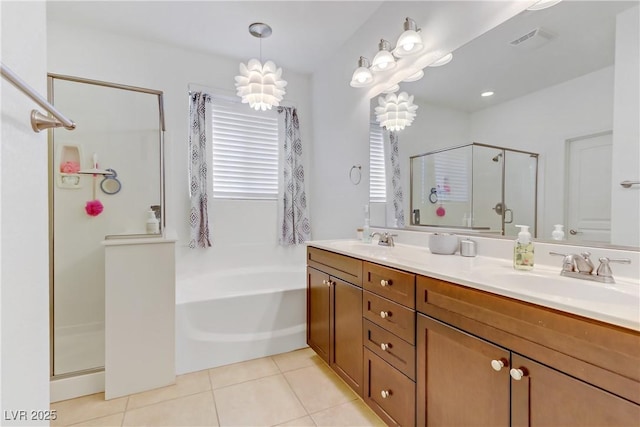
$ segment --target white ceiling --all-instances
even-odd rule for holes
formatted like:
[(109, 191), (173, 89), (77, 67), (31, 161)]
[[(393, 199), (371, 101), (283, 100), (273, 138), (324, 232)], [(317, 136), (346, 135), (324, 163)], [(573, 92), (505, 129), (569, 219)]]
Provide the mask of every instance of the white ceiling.
[(379, 1), (48, 1), (47, 6), (47, 18), (68, 25), (90, 27), (202, 52), (234, 58), (244, 61), (260, 55), (260, 40), (248, 34), (248, 26), (254, 22), (265, 22), (273, 28), (272, 36), (262, 40), (263, 60), (271, 59), (283, 68), (305, 73), (312, 73), (364, 24), (383, 2)]
[[(638, 5), (638, 1), (605, 1), (564, 1), (550, 8), (540, 11), (525, 11), (455, 51), (453, 61), (442, 67), (425, 69), (425, 75), (419, 82), (402, 83), (402, 89), (431, 104), (445, 106), (464, 111), (471, 112), (507, 101), (614, 64), (615, 22), (616, 15), (625, 9)], [(555, 35), (550, 42), (534, 49), (516, 48), (509, 43), (539, 26)], [(496, 95), (486, 98), (480, 97), (481, 92), (492, 90)]]

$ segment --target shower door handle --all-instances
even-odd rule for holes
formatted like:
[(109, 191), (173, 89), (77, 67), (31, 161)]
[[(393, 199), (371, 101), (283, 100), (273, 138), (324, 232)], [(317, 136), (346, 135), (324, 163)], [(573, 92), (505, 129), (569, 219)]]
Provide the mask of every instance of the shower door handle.
[[(504, 220), (505, 224), (511, 224), (513, 221), (513, 211), (510, 209), (505, 209), (504, 214)], [(507, 220), (507, 214), (509, 214), (509, 220)]]

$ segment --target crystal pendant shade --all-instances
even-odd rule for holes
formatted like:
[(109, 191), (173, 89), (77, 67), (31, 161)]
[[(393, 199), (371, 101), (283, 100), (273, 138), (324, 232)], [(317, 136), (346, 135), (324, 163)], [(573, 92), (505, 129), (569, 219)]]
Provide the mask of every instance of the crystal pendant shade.
[(277, 67), (273, 61), (268, 61), (263, 65), (258, 59), (250, 59), (246, 65), (243, 63), (240, 64), (240, 75), (235, 77), (236, 83), (237, 93), (242, 99), (242, 103), (248, 103), (251, 108), (264, 111), (270, 109), (274, 106), (278, 106), (282, 100), (285, 93), (285, 87), (288, 83), (281, 78), (282, 74), (282, 69)]
[(380, 125), (390, 131), (401, 131), (406, 127), (411, 125), (416, 115), (417, 105), (413, 104), (414, 96), (409, 96), (407, 92), (402, 92), (397, 95), (393, 93), (388, 94), (384, 97), (379, 97), (378, 100), (379, 105), (375, 108), (376, 119)]

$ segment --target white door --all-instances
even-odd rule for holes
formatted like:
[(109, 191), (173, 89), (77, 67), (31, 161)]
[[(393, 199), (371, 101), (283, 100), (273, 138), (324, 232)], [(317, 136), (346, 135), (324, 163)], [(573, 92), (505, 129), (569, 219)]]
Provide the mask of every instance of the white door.
[(568, 155), (567, 162), (569, 182), (566, 188), (567, 216), (566, 238), (571, 241), (591, 241), (610, 242), (611, 214), (611, 174), (612, 132), (588, 136), (568, 141)]

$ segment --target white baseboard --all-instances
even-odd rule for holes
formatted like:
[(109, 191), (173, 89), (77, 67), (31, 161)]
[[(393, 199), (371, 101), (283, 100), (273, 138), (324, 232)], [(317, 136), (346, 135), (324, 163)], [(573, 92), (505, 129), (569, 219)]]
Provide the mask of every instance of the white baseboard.
[(68, 378), (51, 380), (50, 383), (50, 399), (51, 403), (97, 393), (105, 392), (105, 373), (103, 371)]

